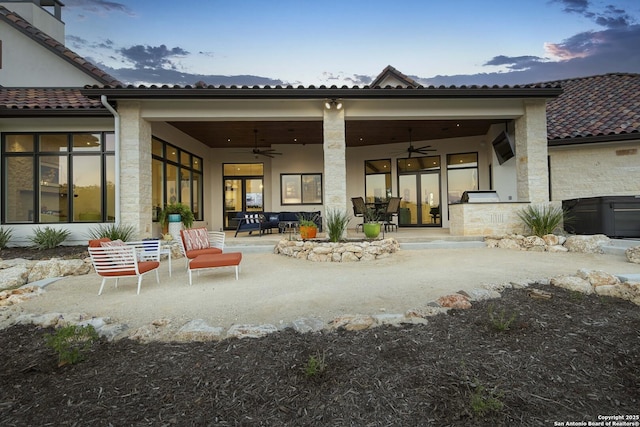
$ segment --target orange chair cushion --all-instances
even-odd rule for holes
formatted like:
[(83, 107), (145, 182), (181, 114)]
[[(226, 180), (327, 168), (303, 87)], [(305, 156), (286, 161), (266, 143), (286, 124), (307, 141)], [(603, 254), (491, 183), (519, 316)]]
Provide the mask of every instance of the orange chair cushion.
[(98, 239), (90, 240), (89, 239), (88, 246), (91, 247), (101, 247), (103, 242), (110, 242), (111, 240), (110, 238), (106, 237)]
[[(138, 269), (140, 274), (145, 273), (159, 267), (160, 263), (157, 261), (143, 261), (138, 263)], [(101, 272), (100, 275), (109, 277), (128, 276), (132, 276), (136, 275), (135, 270), (124, 270), (126, 271), (110, 272)]]
[(199, 256), (205, 255), (209, 255), (222, 254), (223, 251), (221, 249), (213, 247), (208, 247), (210, 248), (200, 249), (189, 250), (185, 252), (188, 259), (193, 259)]
[(210, 254), (201, 255), (190, 261), (189, 265), (190, 269), (207, 268), (231, 266), (239, 265), (242, 259), (242, 252), (228, 252), (230, 253)]

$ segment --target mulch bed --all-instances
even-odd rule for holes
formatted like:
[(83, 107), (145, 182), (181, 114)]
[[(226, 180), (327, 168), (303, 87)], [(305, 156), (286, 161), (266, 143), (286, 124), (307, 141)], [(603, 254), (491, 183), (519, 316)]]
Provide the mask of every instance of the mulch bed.
[[(200, 426), (262, 425), (279, 426), (402, 426), (435, 425), (548, 426), (567, 421), (598, 421), (598, 415), (636, 415), (640, 406), (640, 307), (623, 300), (578, 294), (549, 286), (536, 286), (552, 295), (551, 299), (533, 299), (527, 289), (505, 291), (501, 299), (476, 303), (468, 310), (456, 310), (430, 318), (427, 325), (377, 328), (359, 332), (346, 331), (300, 334), (287, 330), (259, 339), (236, 339), (210, 343), (161, 343), (141, 344), (128, 340), (95, 343), (83, 362), (58, 368), (56, 354), (44, 345), (44, 335), (52, 331), (17, 325), (0, 332), (0, 425), (107, 425)], [(305, 374), (312, 357), (325, 360), (325, 370), (315, 375)], [(504, 332), (498, 326), (511, 326)]]
[(44, 260), (56, 257), (64, 259), (82, 259), (89, 256), (86, 244), (79, 246), (60, 246), (50, 249), (37, 250), (29, 247), (12, 247), (0, 249), (0, 260), (5, 259), (10, 259), (21, 258), (29, 260)]

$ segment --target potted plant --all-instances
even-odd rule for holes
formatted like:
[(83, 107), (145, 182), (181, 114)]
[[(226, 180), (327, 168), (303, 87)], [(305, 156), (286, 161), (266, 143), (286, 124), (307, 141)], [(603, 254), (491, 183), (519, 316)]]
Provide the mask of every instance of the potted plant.
[(372, 207), (367, 207), (363, 215), (364, 222), (363, 225), (363, 230), (367, 238), (372, 239), (377, 238), (379, 234), (381, 229), (381, 225), (379, 221), (380, 216), (378, 211)]
[(303, 216), (304, 215), (299, 215), (298, 218), (299, 227), (299, 231), (301, 238), (305, 240), (315, 238), (317, 234), (317, 226), (313, 219), (314, 218), (308, 219)]
[(174, 222), (182, 222), (185, 228), (189, 228), (193, 225), (194, 219), (194, 215), (190, 208), (186, 205), (178, 202), (174, 203), (167, 204), (163, 210), (159, 214), (158, 218), (160, 225), (164, 228), (168, 222), (173, 222), (171, 216), (172, 215), (179, 215), (180, 219)]

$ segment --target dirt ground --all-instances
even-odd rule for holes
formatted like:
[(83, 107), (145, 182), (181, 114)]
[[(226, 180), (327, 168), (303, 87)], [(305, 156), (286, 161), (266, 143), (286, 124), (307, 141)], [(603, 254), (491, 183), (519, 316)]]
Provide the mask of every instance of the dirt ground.
[(53, 332), (19, 325), (0, 331), (0, 426), (51, 425), (220, 426), (243, 425), (292, 426), (425, 426), (552, 426), (555, 422), (598, 421), (600, 416), (621, 415), (637, 422), (640, 405), (640, 312), (637, 306), (622, 300), (573, 293), (550, 286), (533, 286), (551, 294), (551, 299), (531, 298), (530, 289), (505, 291), (501, 299), (475, 303), (470, 310), (456, 310), (430, 318), (427, 325), (377, 328), (359, 332), (338, 331), (306, 334), (285, 330), (260, 339), (227, 340), (213, 343), (161, 343), (141, 344), (128, 340), (95, 343), (82, 363), (57, 367), (57, 355), (45, 345), (45, 335)]

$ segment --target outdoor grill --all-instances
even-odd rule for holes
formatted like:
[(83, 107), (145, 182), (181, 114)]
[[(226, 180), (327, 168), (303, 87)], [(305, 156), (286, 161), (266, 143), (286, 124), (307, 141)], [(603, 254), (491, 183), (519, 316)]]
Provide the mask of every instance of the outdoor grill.
[(462, 196), (461, 203), (496, 203), (501, 201), (496, 191), (465, 191)]

